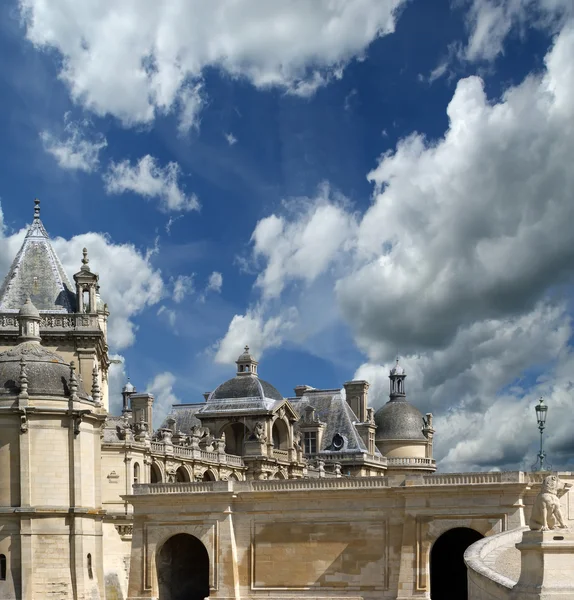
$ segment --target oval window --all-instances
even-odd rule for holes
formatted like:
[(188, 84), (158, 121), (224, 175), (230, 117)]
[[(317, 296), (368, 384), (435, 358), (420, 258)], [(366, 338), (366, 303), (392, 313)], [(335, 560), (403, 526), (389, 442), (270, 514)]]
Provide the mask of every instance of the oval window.
[(334, 435), (332, 442), (332, 447), (336, 450), (340, 450), (343, 448), (345, 441), (343, 437), (339, 434), (338, 433)]

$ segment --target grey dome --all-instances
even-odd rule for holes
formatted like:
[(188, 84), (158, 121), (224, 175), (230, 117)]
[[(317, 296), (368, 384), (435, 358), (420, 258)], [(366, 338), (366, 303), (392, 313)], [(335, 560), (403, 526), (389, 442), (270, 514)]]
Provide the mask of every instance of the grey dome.
[[(70, 366), (61, 356), (46, 349), (37, 342), (26, 341), (0, 354), (0, 397), (17, 395), (20, 391), (20, 364), (22, 357), (25, 361), (28, 384), (28, 395), (33, 396), (52, 396), (69, 397)], [(78, 376), (78, 397), (82, 399), (90, 398), (85, 392), (80, 378)]]
[(209, 400), (216, 400), (232, 398), (267, 398), (275, 400), (283, 400), (283, 397), (277, 389), (266, 381), (260, 379), (255, 375), (241, 374), (219, 385), (209, 396)]
[(396, 399), (388, 402), (375, 413), (375, 422), (377, 426), (376, 433), (376, 440), (394, 439), (401, 440), (427, 440), (422, 432), (423, 424), (423, 417), (419, 410), (404, 399)]
[(25, 302), (22, 306), (19, 311), (19, 317), (27, 317), (34, 318), (40, 320), (40, 314), (38, 310), (31, 301), (28, 297)]

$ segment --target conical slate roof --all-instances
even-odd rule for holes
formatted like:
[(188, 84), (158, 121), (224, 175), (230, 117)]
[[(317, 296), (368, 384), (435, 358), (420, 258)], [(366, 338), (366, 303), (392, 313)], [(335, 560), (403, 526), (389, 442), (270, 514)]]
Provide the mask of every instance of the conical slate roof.
[(17, 312), (29, 297), (39, 311), (75, 313), (76, 301), (73, 289), (60, 261), (50, 243), (49, 236), (40, 219), (39, 201), (35, 200), (35, 206), (33, 223), (28, 231), (23, 244), (12, 264), (10, 269), (0, 289), (0, 312)]

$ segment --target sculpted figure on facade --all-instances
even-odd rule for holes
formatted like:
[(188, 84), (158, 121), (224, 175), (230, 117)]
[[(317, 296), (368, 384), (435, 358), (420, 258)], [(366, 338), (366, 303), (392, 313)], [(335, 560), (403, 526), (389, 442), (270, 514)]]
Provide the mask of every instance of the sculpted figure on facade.
[(535, 500), (529, 524), (530, 529), (539, 531), (552, 530), (558, 525), (559, 528), (567, 528), (564, 517), (561, 510), (560, 502), (558, 496), (559, 491), (570, 488), (560, 480), (556, 475), (548, 475), (543, 481), (541, 490)]
[(267, 441), (267, 437), (264, 429), (264, 425), (261, 421), (257, 421), (255, 425), (251, 438), (260, 442), (263, 443)]

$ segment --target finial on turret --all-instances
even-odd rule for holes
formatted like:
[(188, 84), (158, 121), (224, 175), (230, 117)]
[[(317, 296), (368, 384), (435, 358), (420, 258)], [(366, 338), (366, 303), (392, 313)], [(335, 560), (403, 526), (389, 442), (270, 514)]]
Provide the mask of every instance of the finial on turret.
[(37, 197), (34, 201), (34, 219), (39, 219), (40, 215), (40, 201)]
[(99, 383), (98, 370), (97, 365), (95, 362), (92, 373), (92, 398), (94, 402), (97, 407), (101, 406), (101, 392)]
[(28, 380), (26, 370), (26, 362), (23, 356), (20, 361), (20, 374), (19, 378), (20, 390), (18, 397), (19, 400), (26, 400), (29, 398), (28, 391)]
[(81, 260), (82, 264), (81, 270), (84, 271), (88, 271), (90, 270), (89, 266), (88, 249), (84, 247), (82, 251), (82, 256), (83, 254), (82, 261)]

